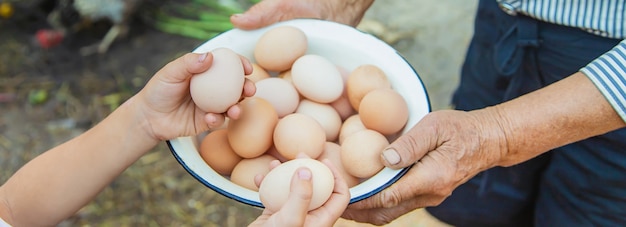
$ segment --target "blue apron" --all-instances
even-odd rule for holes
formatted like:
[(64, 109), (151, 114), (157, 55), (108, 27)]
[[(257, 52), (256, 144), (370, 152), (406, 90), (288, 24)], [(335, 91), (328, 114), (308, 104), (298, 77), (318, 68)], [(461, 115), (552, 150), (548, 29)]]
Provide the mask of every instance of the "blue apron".
[[(483, 172), (459, 187), (439, 206), (426, 208), (431, 214), (443, 221), (458, 226), (620, 226), (626, 224), (626, 130), (619, 130), (558, 148), (523, 163), (510, 167), (496, 167)], [(474, 33), (462, 68), (460, 84), (453, 96), (452, 102), (457, 110), (473, 110), (497, 104), (546, 86), (572, 74), (619, 43), (621, 40), (599, 37), (578, 29), (541, 22), (522, 15), (513, 16), (504, 12), (494, 0), (481, 0), (476, 15)]]

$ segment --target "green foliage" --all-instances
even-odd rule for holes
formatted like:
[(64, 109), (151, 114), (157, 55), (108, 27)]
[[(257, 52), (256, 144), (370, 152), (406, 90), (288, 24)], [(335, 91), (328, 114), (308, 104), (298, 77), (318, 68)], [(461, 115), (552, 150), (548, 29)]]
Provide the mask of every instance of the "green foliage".
[(44, 89), (33, 89), (35, 90), (31, 90), (28, 94), (28, 100), (30, 104), (41, 104), (47, 101), (48, 99), (48, 91)]
[(256, 3), (260, 2), (260, 0), (249, 0), (243, 3), (233, 0), (188, 0), (184, 1), (170, 1), (147, 15), (147, 21), (157, 29), (164, 32), (183, 36), (201, 40), (207, 40), (222, 32), (232, 29), (233, 25), (230, 22), (230, 15), (244, 12), (246, 8)]

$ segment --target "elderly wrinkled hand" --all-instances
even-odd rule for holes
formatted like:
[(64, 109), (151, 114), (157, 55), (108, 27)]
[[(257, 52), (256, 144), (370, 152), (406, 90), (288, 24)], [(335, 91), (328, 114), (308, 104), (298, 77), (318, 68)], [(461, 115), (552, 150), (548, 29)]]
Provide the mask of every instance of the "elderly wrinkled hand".
[(342, 216), (348, 219), (380, 225), (388, 223), (400, 216), (413, 210), (419, 208), (438, 205), (458, 186), (467, 181), (481, 171), (496, 165), (506, 147), (502, 132), (493, 117), (494, 113), (492, 109), (469, 112), (446, 110), (433, 112), (427, 115), (407, 133), (394, 142), (383, 152), (382, 159), (387, 166), (395, 169), (414, 165), (400, 180), (381, 192), (365, 200), (350, 205)]
[(355, 26), (360, 22), (364, 15), (366, 10), (371, 6), (374, 0), (348, 0), (344, 1), (328, 0), (318, 1), (320, 0), (302, 0), (298, 1), (292, 0), (264, 0), (250, 8), (249, 10), (242, 14), (236, 14), (231, 17), (231, 21), (235, 27), (247, 30), (255, 29), (267, 26), (277, 22), (298, 18), (312, 18), (333, 21), (353, 26)]

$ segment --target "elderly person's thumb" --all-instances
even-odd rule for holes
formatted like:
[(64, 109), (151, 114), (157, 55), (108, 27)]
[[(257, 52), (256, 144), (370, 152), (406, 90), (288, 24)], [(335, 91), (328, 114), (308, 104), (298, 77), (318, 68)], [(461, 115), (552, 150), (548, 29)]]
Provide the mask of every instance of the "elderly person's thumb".
[(417, 162), (425, 155), (429, 152), (437, 148), (439, 140), (436, 124), (436, 119), (432, 119), (430, 114), (425, 117), (406, 133), (394, 141), (386, 148), (382, 151), (381, 158), (384, 165), (393, 169), (397, 169), (409, 166)]
[(249, 30), (261, 28), (272, 24), (281, 21), (284, 16), (282, 12), (278, 13), (275, 12), (279, 7), (280, 4), (284, 4), (279, 0), (274, 0), (270, 1), (263, 1), (256, 4), (244, 13), (240, 14), (235, 14), (231, 16), (231, 23), (236, 27), (240, 29)]

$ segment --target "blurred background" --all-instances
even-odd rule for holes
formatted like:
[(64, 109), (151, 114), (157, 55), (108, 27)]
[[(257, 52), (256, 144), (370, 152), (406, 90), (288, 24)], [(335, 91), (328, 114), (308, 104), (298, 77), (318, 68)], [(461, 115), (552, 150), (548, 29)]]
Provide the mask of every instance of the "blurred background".
[[(0, 182), (4, 182), (25, 163), (50, 148), (78, 135), (97, 123), (128, 98), (141, 89), (147, 80), (166, 63), (190, 51), (215, 35), (232, 27), (228, 21), (228, 15), (243, 11), (259, 0), (143, 0), (140, 4), (133, 0), (124, 0), (122, 5), (111, 3), (117, 1), (79, 0), (83, 2), (107, 3), (98, 7), (72, 7), (68, 0), (0, 0), (0, 167)], [(246, 226), (260, 214), (261, 210), (242, 204), (213, 192), (190, 175), (177, 163), (164, 142), (128, 169), (102, 192), (97, 198), (59, 226)], [(427, 89), (433, 110), (446, 109), (451, 95), (457, 84), (459, 71), (473, 28), (472, 23), (477, 0), (376, 0), (358, 28), (374, 35), (390, 44), (414, 66)], [(394, 221), (388, 226), (429, 226), (441, 224), (430, 219), (419, 209)], [(121, 21), (101, 20), (92, 17), (101, 11), (112, 12)], [(369, 226), (341, 219), (335, 226)]]

